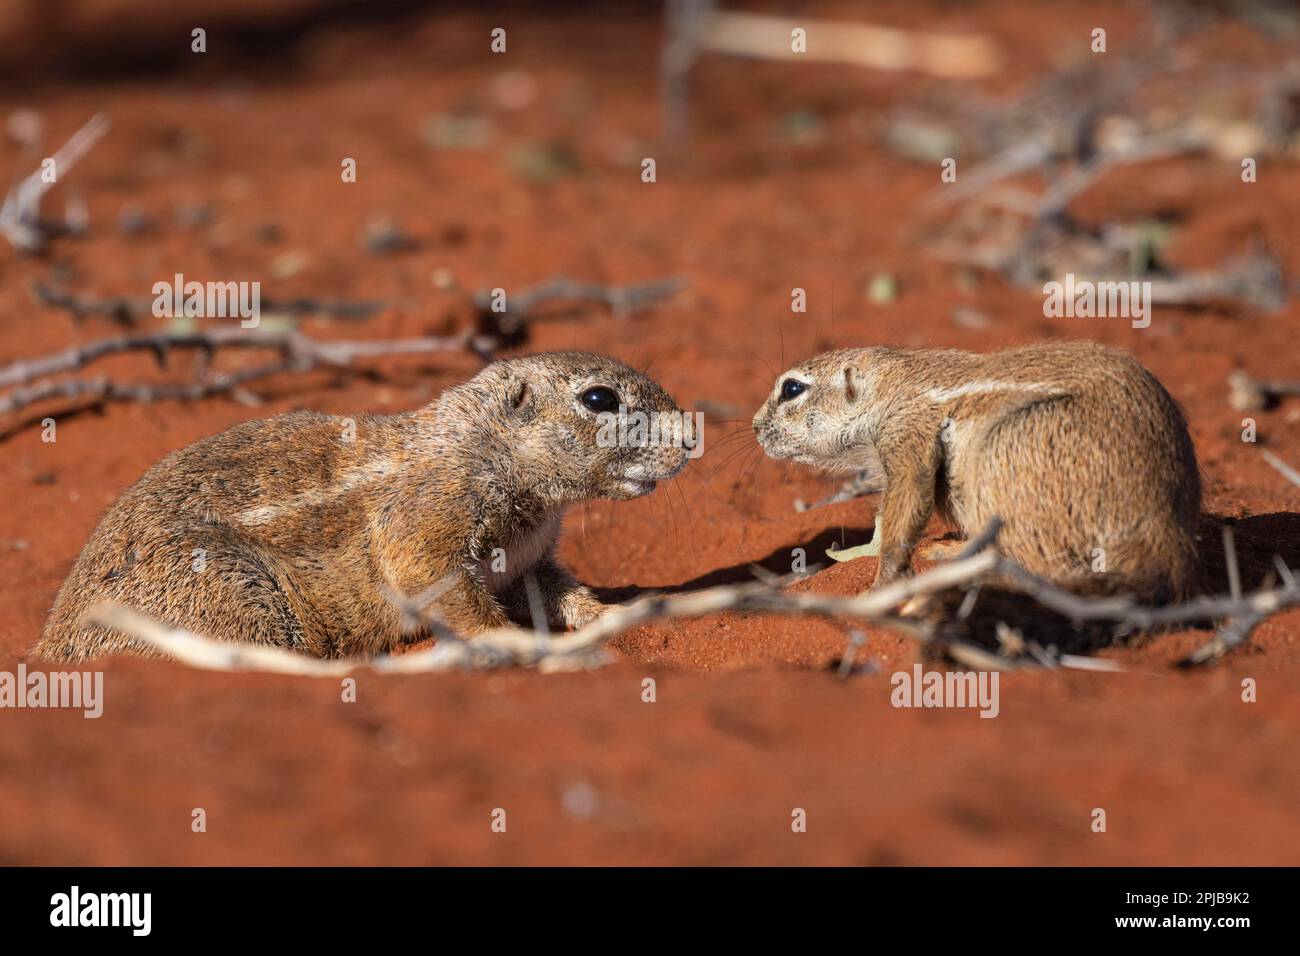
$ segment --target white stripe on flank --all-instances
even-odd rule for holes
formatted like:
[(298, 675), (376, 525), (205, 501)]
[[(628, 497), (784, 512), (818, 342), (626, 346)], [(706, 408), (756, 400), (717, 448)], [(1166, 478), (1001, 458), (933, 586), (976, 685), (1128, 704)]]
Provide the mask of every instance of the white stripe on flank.
[(240, 513), (238, 520), (244, 524), (257, 525), (269, 523), (296, 511), (325, 504), (356, 489), (396, 474), (402, 469), (403, 463), (390, 457), (372, 461), (343, 473), (335, 484), (323, 489), (300, 492), (278, 503), (252, 507)]
[(935, 387), (926, 391), (926, 397), (935, 402), (942, 403), (969, 395), (1019, 391), (1051, 393), (1058, 390), (1046, 383), (1020, 382), (1004, 382), (993, 380), (978, 380), (963, 385), (945, 389)]

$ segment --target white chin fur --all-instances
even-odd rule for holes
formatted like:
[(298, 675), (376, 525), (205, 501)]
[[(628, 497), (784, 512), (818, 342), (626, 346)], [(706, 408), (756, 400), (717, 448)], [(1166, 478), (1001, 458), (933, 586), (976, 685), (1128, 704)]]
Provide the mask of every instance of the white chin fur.
[(657, 487), (656, 482), (631, 479), (626, 479), (620, 483), (620, 488), (631, 497), (638, 497), (647, 495), (654, 491)]

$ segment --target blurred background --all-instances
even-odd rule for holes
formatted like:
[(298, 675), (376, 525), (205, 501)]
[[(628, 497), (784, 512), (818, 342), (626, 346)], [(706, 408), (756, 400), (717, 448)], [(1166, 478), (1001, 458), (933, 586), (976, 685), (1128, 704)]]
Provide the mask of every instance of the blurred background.
[[(12, 670), (35, 638), (64, 574), (105, 508), (158, 457), (237, 422), (290, 410), (398, 412), (425, 403), (496, 355), (579, 346), (647, 365), (685, 407), (706, 413), (706, 455), (672, 485), (639, 502), (592, 504), (569, 515), (561, 556), (577, 575), (612, 594), (748, 580), (753, 563), (786, 573), (792, 551), (867, 540), (875, 499), (797, 512), (833, 488), (822, 477), (762, 459), (746, 425), (781, 370), (826, 347), (879, 344), (987, 349), (1051, 338), (1091, 338), (1133, 351), (1186, 408), (1206, 476), (1206, 562), (1222, 587), (1221, 525), (1234, 526), (1245, 585), (1259, 585), (1276, 555), (1300, 565), (1300, 490), (1259, 455), (1262, 448), (1299, 467), (1300, 401), (1282, 389), (1228, 390), (1233, 372), (1261, 384), (1295, 382), (1300, 8), (1291, 3), (970, 2), (357, 3), (304, 0), (9, 0), (0, 7), (0, 152), (12, 182), (0, 226), (0, 668)], [(0, 756), (0, 863), (1282, 863), (1297, 856), (1297, 614), (1261, 626), (1254, 647), (1209, 672), (1173, 673), (1169, 666), (1206, 638), (1195, 631), (1113, 652), (1129, 673), (1008, 676), (999, 719), (890, 709), (888, 673), (916, 660), (905, 637), (873, 630), (854, 679), (838, 679), (847, 636), (834, 622), (717, 618), (637, 629), (616, 642), (617, 662), (587, 675), (473, 674), (367, 680), (348, 706), (331, 684), (254, 675), (214, 675), (128, 659), (106, 662), (106, 716), (7, 711)], [(152, 286), (181, 272), (187, 280), (261, 282), (263, 332), (353, 343), (424, 339), (412, 353), (285, 368), (252, 350), (132, 348), (46, 374), (29, 360), (123, 336), (208, 334), (231, 320), (154, 317)], [(1064, 275), (1152, 281), (1153, 321), (1044, 317), (1042, 283)], [(799, 586), (850, 594), (870, 583), (874, 561), (833, 566)], [(1270, 688), (1251, 709), (1237, 693), (1244, 675)], [(493, 807), (510, 808), (510, 839), (489, 832)], [(1088, 829), (1098, 805), (1118, 823), (1101, 838)], [(791, 838), (791, 807), (808, 809), (809, 832)], [(189, 832), (192, 808), (208, 809), (209, 833)], [(484, 306), (494, 288), (515, 304), (503, 315)], [(641, 702), (643, 677), (659, 679), (659, 702)], [(41, 181), (42, 159), (59, 157), (57, 182)], [(1242, 442), (1243, 415), (1256, 422), (1257, 442)]]

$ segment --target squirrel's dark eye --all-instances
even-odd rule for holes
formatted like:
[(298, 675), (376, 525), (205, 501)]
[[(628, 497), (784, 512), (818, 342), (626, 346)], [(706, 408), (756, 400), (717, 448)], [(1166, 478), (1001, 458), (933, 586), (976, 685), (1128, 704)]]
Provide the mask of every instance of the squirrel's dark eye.
[(795, 379), (790, 378), (783, 381), (781, 385), (779, 400), (782, 402), (790, 400), (804, 393), (807, 388), (806, 384)]
[(594, 412), (613, 412), (618, 410), (620, 403), (619, 395), (607, 387), (597, 386), (588, 389), (581, 394), (580, 401), (586, 408)]

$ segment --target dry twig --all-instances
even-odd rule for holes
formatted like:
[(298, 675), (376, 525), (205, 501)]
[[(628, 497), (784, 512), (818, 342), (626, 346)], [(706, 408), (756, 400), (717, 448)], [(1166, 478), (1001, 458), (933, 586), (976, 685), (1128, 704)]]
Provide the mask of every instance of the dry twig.
[[(345, 367), (360, 359), (400, 354), (466, 350), (489, 362), (496, 350), (520, 340), (525, 323), (535, 319), (540, 306), (556, 300), (600, 301), (610, 306), (617, 316), (624, 316), (684, 289), (688, 281), (680, 277), (623, 286), (578, 282), (558, 276), (503, 299), (505, 309), (497, 311), (494, 290), (482, 290), (473, 297), (479, 316), (478, 328), (455, 335), (393, 340), (327, 342), (310, 339), (295, 330), (281, 331), (224, 327), (205, 331), (148, 333), (107, 338), (42, 357), (17, 361), (0, 369), (0, 387), (14, 390), (0, 397), (0, 414), (11, 413), (37, 402), (57, 398), (89, 398), (97, 402), (117, 401), (196, 400), (222, 393), (249, 398), (240, 388), (252, 381), (281, 373), (303, 372), (320, 366)], [(180, 383), (120, 383), (103, 376), (90, 379), (46, 380), (49, 376), (80, 369), (102, 357), (129, 352), (150, 351), (162, 368), (173, 350), (198, 351), (202, 360), (198, 380)], [(86, 299), (38, 282), (33, 288), (40, 302), (68, 309), (78, 318), (95, 314), (107, 315), (129, 324), (149, 303), (122, 298)], [(280, 361), (241, 371), (209, 375), (205, 372), (213, 354), (220, 348), (278, 350)], [(380, 307), (379, 303), (328, 303), (306, 298), (262, 305), (289, 312), (322, 311), (354, 317)]]
[[(1179, 60), (1178, 40), (1191, 36), (1209, 21), (1202, 13), (1181, 8), (1172, 15), (1157, 13), (1141, 53), (1118, 66), (1099, 66), (1097, 58), (1048, 77), (1016, 102), (987, 109), (975, 133), (958, 137), (946, 128), (964, 122), (959, 114), (939, 128), (938, 141), (985, 148), (992, 157), (962, 169), (960, 179), (939, 187), (922, 208), (930, 212), (958, 204), (962, 214), (925, 239), (930, 256), (999, 273), (1013, 284), (1026, 288), (1067, 273), (1090, 283), (1149, 280), (1152, 305), (1199, 306), (1233, 302), (1273, 311), (1285, 304), (1289, 290), (1276, 261), (1259, 254), (1203, 272), (1174, 274), (1156, 267), (1157, 240), (1146, 230), (1085, 226), (1068, 215), (1069, 205), (1114, 167), (1219, 148), (1215, 124), (1199, 114), (1197, 94), (1204, 86), (1190, 85), (1175, 99), (1184, 104), (1180, 112), (1162, 99), (1159, 108), (1141, 93), (1160, 81)], [(998, 184), (1034, 171), (1042, 175), (1046, 186), (1038, 195)], [(911, 126), (935, 141), (934, 129), (911, 121)], [(941, 156), (957, 156), (955, 145), (945, 145)]]
[[(852, 596), (784, 592), (780, 583), (764, 580), (671, 595), (652, 594), (610, 609), (602, 616), (575, 631), (539, 639), (536, 632), (513, 627), (493, 630), (466, 641), (447, 634), (430, 650), (371, 660), (314, 660), (286, 650), (216, 641), (170, 628), (118, 606), (102, 605), (90, 612), (89, 620), (115, 629), (191, 666), (218, 670), (251, 669), (310, 676), (335, 676), (364, 667), (384, 673), (406, 673), (532, 665), (547, 670), (589, 666), (599, 662), (606, 642), (629, 629), (655, 621), (700, 617), (721, 612), (764, 613), (870, 621), (907, 632), (924, 643), (934, 642), (955, 659), (972, 667), (1014, 668), (1022, 665), (1022, 660), (939, 635), (933, 626), (896, 610), (911, 600), (958, 587), (969, 587), (989, 575), (1011, 579), (1029, 598), (1075, 622), (1104, 621), (1141, 629), (1204, 620), (1226, 620), (1212, 640), (1182, 663), (1210, 663), (1246, 641), (1259, 622), (1285, 608), (1300, 605), (1300, 582), (1290, 569), (1280, 566), (1283, 587), (1195, 600), (1161, 607), (1143, 606), (1130, 597), (1086, 598), (1064, 590), (1028, 572), (995, 550), (1001, 523), (996, 521), (970, 542), (958, 558), (911, 578)], [(1023, 641), (1032, 658), (1053, 665), (1095, 670), (1114, 669), (1112, 664), (1057, 653)]]
[[(0, 398), (0, 414), (10, 413), (38, 401), (54, 398), (90, 397), (104, 401), (150, 401), (169, 398), (192, 400), (228, 392), (253, 380), (285, 372), (302, 372), (319, 366), (346, 367), (360, 359), (391, 355), (463, 350), (471, 341), (467, 334), (392, 340), (323, 342), (311, 339), (294, 330), (269, 332), (255, 329), (224, 327), (201, 332), (137, 334), (104, 339), (35, 359), (17, 361), (0, 369), (0, 388), (18, 387)], [(282, 355), (280, 361), (250, 369), (207, 376), (193, 383), (116, 383), (106, 378), (46, 381), (47, 376), (80, 369), (106, 356), (130, 352), (151, 352), (162, 368), (173, 350), (198, 351), (208, 359), (220, 348), (276, 350)]]
[(1261, 453), (1265, 460), (1289, 481), (1295, 485), (1300, 486), (1300, 471), (1290, 465), (1268, 450), (1266, 449), (1261, 449)]
[[(29, 175), (9, 191), (0, 210), (0, 231), (15, 248), (23, 252), (36, 252), (43, 248), (53, 230), (40, 219), (40, 206), (43, 196), (55, 185), (55, 181), (45, 181), (42, 168)], [(96, 114), (52, 156), (56, 180), (63, 178), (94, 146), (111, 127), (106, 115)]]
[(560, 276), (543, 281), (513, 294), (504, 294), (504, 290), (481, 289), (474, 293), (473, 304), (477, 314), (478, 332), (483, 339), (505, 345), (514, 345), (521, 342), (526, 324), (539, 319), (538, 310), (544, 305), (559, 301), (591, 301), (604, 304), (610, 308), (615, 318), (621, 319), (670, 297), (688, 286), (690, 282), (684, 277), (673, 277), (624, 286), (576, 281)]
[[(840, 63), (886, 71), (910, 71), (948, 79), (963, 80), (991, 75), (1000, 68), (1001, 55), (991, 40), (981, 35), (912, 31), (858, 22), (782, 18), (774, 15), (717, 9), (716, 0), (668, 0), (666, 7), (665, 42), (661, 52), (660, 89), (666, 131), (672, 140), (684, 140), (689, 124), (689, 73), (701, 54), (711, 52), (758, 59)], [(801, 30), (807, 41), (805, 48), (795, 52), (791, 43), (794, 30)]]
[[(99, 298), (80, 295), (39, 280), (32, 283), (32, 292), (38, 303), (50, 307), (66, 309), (78, 323), (88, 317), (101, 316), (109, 318), (123, 325), (134, 325), (140, 319), (151, 315), (155, 297), (108, 296)], [(385, 307), (386, 303), (379, 301), (360, 301), (330, 300), (301, 297), (281, 300), (262, 296), (259, 301), (261, 313), (280, 314), (296, 317), (304, 315), (319, 315), (347, 320), (356, 320), (368, 318)]]
[(539, 642), (535, 631), (512, 627), (493, 630), (470, 639), (441, 643), (429, 650), (372, 660), (317, 661), (289, 651), (214, 640), (169, 627), (117, 605), (101, 605), (87, 613), (87, 621), (118, 630), (185, 663), (208, 669), (259, 669), (280, 673), (331, 676), (367, 666), (383, 672), (418, 672), (501, 666), (539, 666), (557, 668), (599, 652), (608, 640), (633, 627), (656, 620), (692, 618), (725, 611), (804, 614), (886, 621), (913, 632), (923, 630), (921, 624), (896, 617), (892, 609), (913, 597), (935, 593), (976, 577), (996, 564), (997, 553), (988, 549), (978, 555), (936, 567), (921, 575), (851, 597), (806, 593), (788, 594), (763, 581), (671, 595), (652, 594), (613, 608), (583, 627)]
[(1268, 409), (1282, 397), (1300, 396), (1300, 381), (1272, 380), (1258, 380), (1241, 370), (1229, 375), (1227, 382), (1229, 389), (1229, 404), (1233, 409), (1241, 411), (1254, 411)]
[(867, 471), (858, 473), (848, 480), (834, 493), (811, 503), (796, 498), (794, 505), (794, 511), (801, 513), (848, 501), (878, 493), (882, 490), (879, 483), (871, 478)]

